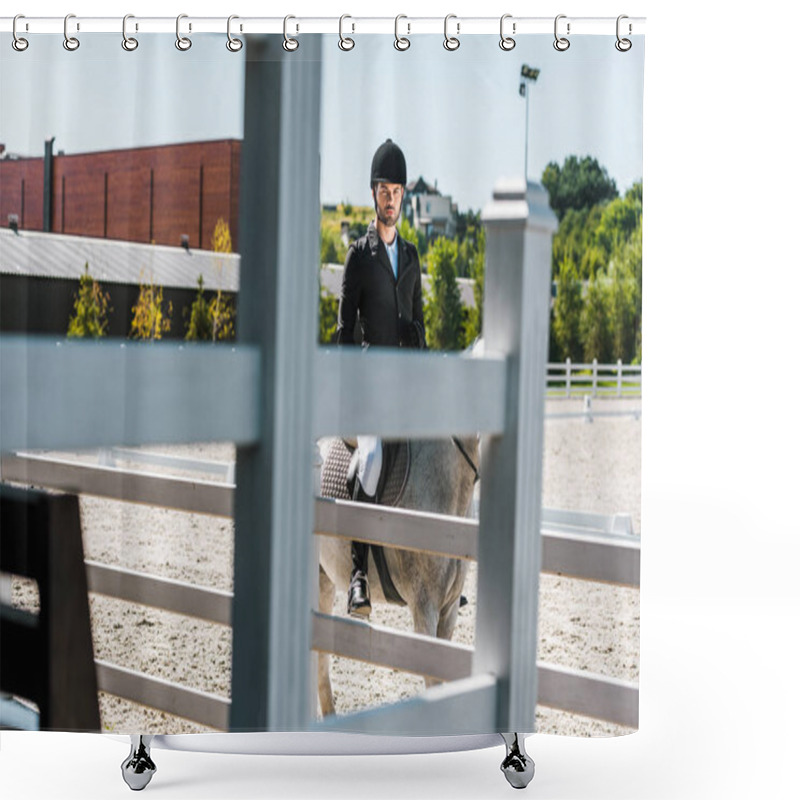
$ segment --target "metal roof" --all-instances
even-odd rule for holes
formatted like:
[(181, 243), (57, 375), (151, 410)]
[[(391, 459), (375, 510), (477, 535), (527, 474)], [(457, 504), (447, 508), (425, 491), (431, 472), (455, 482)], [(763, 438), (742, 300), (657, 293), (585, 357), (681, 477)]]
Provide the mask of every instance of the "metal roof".
[[(84, 265), (88, 263), (91, 276), (101, 283), (137, 285), (144, 282), (166, 287), (196, 289), (199, 274), (203, 275), (205, 289), (239, 292), (239, 255), (199, 250), (187, 251), (183, 248), (23, 230), (17, 234), (4, 227), (0, 232), (0, 273), (5, 274), (78, 280), (84, 271)], [(324, 288), (338, 298), (341, 286), (343, 265), (325, 264), (319, 274)], [(457, 277), (462, 306), (474, 306), (474, 281)], [(429, 289), (429, 276), (422, 274), (423, 289)]]
[(187, 249), (176, 247), (22, 230), (17, 233), (4, 227), (0, 231), (0, 273), (6, 274), (77, 280), (83, 273), (86, 262), (93, 278), (102, 283), (126, 284), (137, 285), (143, 282), (174, 288), (196, 288), (199, 274), (203, 276), (204, 288), (212, 290), (221, 289), (227, 292), (237, 292), (239, 287), (239, 255)]

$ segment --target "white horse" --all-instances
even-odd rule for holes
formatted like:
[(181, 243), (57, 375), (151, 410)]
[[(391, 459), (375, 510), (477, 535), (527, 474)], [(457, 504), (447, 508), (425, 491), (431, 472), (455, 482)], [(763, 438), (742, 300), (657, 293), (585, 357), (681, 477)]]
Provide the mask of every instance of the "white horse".
[[(470, 509), (479, 458), (477, 436), (460, 439), (464, 452), (451, 439), (410, 441), (410, 467), (407, 482), (396, 507), (456, 516), (466, 516)], [(396, 589), (411, 611), (415, 632), (450, 640), (453, 635), (468, 564), (463, 560), (386, 547), (384, 551), (389, 572)], [(321, 536), (320, 541), (320, 611), (327, 614), (332, 612), (336, 589), (347, 592), (352, 567), (350, 542), (344, 539)], [(321, 710), (325, 716), (335, 712), (329, 672), (330, 655), (320, 653), (318, 660), (318, 687)], [(372, 602), (386, 602), (373, 557), (370, 550), (369, 565), (370, 594)], [(331, 442), (321, 444), (323, 460), (327, 458)], [(433, 679), (426, 679), (426, 686), (435, 683)]]

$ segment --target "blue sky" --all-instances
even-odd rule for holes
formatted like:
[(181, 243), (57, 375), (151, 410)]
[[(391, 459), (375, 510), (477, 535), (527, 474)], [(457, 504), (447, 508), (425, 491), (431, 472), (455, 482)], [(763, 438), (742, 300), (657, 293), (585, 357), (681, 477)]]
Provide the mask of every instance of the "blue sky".
[[(346, 199), (358, 204), (369, 203), (369, 166), (374, 149), (386, 138), (393, 138), (405, 150), (410, 178), (422, 175), (452, 197), (461, 209), (483, 207), (498, 177), (524, 174), (525, 101), (518, 93), (520, 67), (525, 63), (542, 70), (531, 94), (529, 174), (537, 179), (548, 161), (562, 162), (568, 154), (595, 156), (623, 191), (642, 176), (642, 97), (644, 42), (623, 55), (613, 49), (614, 36), (575, 36), (567, 53), (555, 52), (550, 35), (522, 37), (510, 53), (500, 51), (495, 35), (464, 37), (459, 51), (445, 52), (439, 36), (414, 36), (412, 52), (396, 52), (390, 36), (361, 35), (353, 52), (341, 53), (335, 36), (326, 36), (323, 45), (322, 162), (321, 198), (324, 203)], [(3, 38), (0, 47), (0, 139), (11, 152), (40, 156), (46, 136), (56, 135), (56, 151), (81, 152), (174, 142), (242, 136), (244, 55), (227, 53), (222, 35), (197, 36), (190, 52), (178, 52), (172, 35), (149, 35), (135, 53), (123, 52), (117, 35), (86, 35), (77, 54), (64, 51), (59, 36), (38, 37), (26, 53), (16, 54)]]

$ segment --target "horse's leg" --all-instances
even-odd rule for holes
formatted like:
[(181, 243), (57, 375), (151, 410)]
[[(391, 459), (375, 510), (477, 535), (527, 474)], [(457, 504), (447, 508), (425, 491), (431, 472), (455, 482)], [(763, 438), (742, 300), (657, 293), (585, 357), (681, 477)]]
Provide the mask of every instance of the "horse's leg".
[[(333, 714), (335, 710), (332, 689), (330, 679), (330, 655), (326, 653), (318, 653), (318, 692), (321, 710), (324, 716)], [(321, 566), (319, 572), (319, 610), (325, 614), (331, 614), (335, 597), (335, 586)]]
[(454, 632), (458, 617), (458, 611), (460, 604), (460, 596), (443, 607), (440, 611), (436, 635), (439, 638), (451, 640)]
[[(438, 609), (432, 603), (421, 598), (417, 598), (417, 603), (409, 605), (412, 615), (414, 630), (416, 633), (435, 637), (437, 628), (439, 615)], [(441, 683), (441, 680), (425, 677), (425, 684), (427, 688)]]

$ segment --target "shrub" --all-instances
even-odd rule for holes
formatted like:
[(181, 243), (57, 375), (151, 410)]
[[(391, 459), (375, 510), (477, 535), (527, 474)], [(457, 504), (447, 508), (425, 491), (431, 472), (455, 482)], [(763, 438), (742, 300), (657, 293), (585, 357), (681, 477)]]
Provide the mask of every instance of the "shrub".
[(69, 320), (67, 334), (68, 338), (100, 338), (106, 335), (108, 323), (108, 313), (113, 310), (109, 307), (110, 295), (102, 291), (99, 283), (90, 276), (88, 262), (86, 262), (84, 274), (80, 277), (78, 293), (74, 297), (73, 313)]

